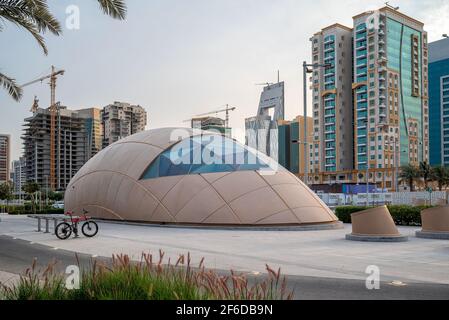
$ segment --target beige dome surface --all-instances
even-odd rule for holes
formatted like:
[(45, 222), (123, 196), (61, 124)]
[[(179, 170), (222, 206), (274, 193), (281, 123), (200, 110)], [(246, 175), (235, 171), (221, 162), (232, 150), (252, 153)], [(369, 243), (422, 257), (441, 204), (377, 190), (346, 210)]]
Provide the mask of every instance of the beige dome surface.
[(378, 207), (362, 211), (351, 214), (352, 228), (352, 235), (373, 236), (401, 236), (388, 209), (385, 205)]
[(443, 206), (426, 209), (421, 212), (422, 224), (422, 231), (433, 232), (449, 232), (449, 206), (445, 205), (447, 206)]
[(336, 223), (338, 219), (333, 213), (301, 180), (280, 166), (271, 175), (257, 171), (244, 171), (222, 172), (163, 177), (148, 179), (141, 179), (143, 174), (154, 160), (163, 152), (178, 142), (169, 140), (175, 130), (182, 130), (192, 136), (202, 134), (185, 128), (164, 128), (139, 133), (114, 143), (100, 152), (85, 164), (70, 182), (65, 195), (65, 209), (77, 213), (87, 209), (91, 217), (104, 219), (159, 223), (205, 225), (291, 225)]

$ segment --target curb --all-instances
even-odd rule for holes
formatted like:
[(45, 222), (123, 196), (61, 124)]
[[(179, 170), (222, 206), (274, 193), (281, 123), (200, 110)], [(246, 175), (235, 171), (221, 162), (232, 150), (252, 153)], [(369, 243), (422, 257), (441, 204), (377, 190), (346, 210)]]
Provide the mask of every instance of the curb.
[(449, 240), (449, 232), (438, 232), (420, 231), (416, 231), (416, 237), (420, 238), (429, 239), (448, 240)]
[(212, 226), (214, 225), (208, 226), (182, 225), (158, 224), (141, 223), (135, 222), (117, 221), (111, 220), (95, 219), (96, 221), (114, 224), (130, 225), (147, 227), (166, 228), (190, 229), (209, 230), (249, 231), (312, 231), (331, 230), (344, 229), (344, 224), (340, 221), (331, 223), (291, 226)]
[(351, 234), (347, 234), (346, 236), (346, 240), (354, 241), (373, 242), (405, 242), (409, 240), (407, 236), (402, 235), (396, 236), (383, 236), (379, 235), (379, 236), (358, 235)]

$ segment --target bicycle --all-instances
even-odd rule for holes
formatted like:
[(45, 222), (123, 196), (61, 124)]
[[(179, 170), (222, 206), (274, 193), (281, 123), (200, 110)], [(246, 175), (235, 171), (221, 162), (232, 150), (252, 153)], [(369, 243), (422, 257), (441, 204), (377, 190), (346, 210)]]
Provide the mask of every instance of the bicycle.
[(83, 208), (83, 214), (79, 217), (74, 217), (74, 212), (67, 212), (64, 214), (70, 217), (70, 224), (65, 221), (57, 225), (55, 231), (57, 238), (64, 240), (68, 239), (73, 232), (75, 235), (75, 237), (78, 237), (78, 223), (84, 222), (81, 228), (83, 235), (89, 238), (94, 237), (98, 232), (98, 225), (87, 216), (88, 211)]

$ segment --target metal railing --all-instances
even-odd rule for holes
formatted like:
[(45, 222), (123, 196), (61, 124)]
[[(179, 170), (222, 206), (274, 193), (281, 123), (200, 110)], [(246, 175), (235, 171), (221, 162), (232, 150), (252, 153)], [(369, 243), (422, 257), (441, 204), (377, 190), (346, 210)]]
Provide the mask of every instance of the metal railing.
[(37, 219), (38, 223), (36, 232), (42, 232), (42, 221), (44, 221), (45, 225), (45, 229), (44, 233), (50, 233), (50, 222), (53, 222), (53, 233), (55, 233), (56, 227), (60, 221), (62, 222), (70, 219), (71, 218), (65, 215), (28, 215), (28, 217), (33, 219)]

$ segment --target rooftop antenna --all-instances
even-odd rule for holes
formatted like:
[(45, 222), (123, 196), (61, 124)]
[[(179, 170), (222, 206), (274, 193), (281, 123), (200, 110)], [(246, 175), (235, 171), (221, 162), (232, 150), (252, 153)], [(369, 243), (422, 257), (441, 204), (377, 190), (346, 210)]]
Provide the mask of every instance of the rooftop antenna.
[(280, 83), (280, 72), (278, 69), (277, 74), (277, 83)]
[(390, 8), (396, 11), (399, 10), (400, 7), (398, 6), (395, 7), (389, 4), (389, 1), (388, 1), (384, 3), (386, 4), (385, 5)]

